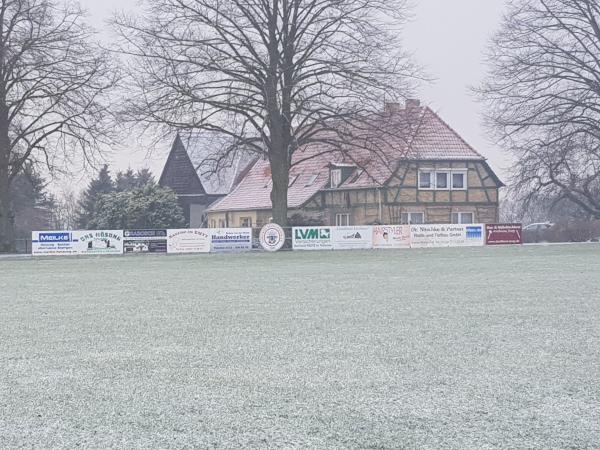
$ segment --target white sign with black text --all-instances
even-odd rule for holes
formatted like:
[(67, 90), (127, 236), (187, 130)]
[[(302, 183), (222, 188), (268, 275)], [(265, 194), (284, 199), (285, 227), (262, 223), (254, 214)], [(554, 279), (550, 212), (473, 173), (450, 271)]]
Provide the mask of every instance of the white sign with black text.
[(373, 246), (373, 227), (369, 226), (347, 226), (343, 227), (332, 227), (332, 239), (333, 249), (371, 249)]
[(167, 232), (167, 253), (206, 253), (210, 252), (211, 246), (211, 241), (210, 230), (206, 229), (169, 229)]
[(217, 229), (211, 229), (211, 252), (243, 252), (252, 250), (252, 228), (219, 228)]

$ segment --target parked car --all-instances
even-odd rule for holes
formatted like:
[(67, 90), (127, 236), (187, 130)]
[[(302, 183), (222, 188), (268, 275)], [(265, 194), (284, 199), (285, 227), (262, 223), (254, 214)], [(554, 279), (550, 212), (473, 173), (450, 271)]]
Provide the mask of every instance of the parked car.
[(523, 234), (524, 242), (528, 243), (537, 242), (550, 242), (550, 233), (555, 224), (550, 222), (541, 222), (539, 223), (533, 223), (528, 225), (523, 228)]

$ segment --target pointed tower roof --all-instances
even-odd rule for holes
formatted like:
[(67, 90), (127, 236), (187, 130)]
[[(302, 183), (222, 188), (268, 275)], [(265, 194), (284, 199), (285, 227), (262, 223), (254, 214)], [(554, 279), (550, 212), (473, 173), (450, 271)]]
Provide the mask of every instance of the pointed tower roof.
[(246, 172), (249, 167), (255, 160), (252, 156), (244, 153), (233, 155), (227, 160), (220, 162), (220, 167), (214, 167), (213, 148), (206, 141), (198, 139), (188, 141), (187, 148), (178, 132), (175, 138), (159, 182), (162, 185), (171, 187), (179, 195), (227, 195), (239, 180), (241, 174)]

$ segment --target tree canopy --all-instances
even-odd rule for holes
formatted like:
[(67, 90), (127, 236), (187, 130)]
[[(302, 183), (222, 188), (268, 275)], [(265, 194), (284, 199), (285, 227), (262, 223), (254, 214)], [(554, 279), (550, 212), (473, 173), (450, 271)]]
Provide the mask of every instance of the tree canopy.
[(109, 168), (105, 164), (83, 193), (79, 203), (79, 214), (78, 227), (82, 229), (172, 228), (178, 228), (186, 225), (184, 215), (175, 193), (169, 188), (164, 188), (157, 185), (154, 177), (148, 169), (119, 171), (112, 179)]
[(269, 160), (273, 182), (271, 196), (274, 221), (283, 225), (287, 220), (287, 193), (294, 152), (310, 144), (323, 144), (324, 151), (341, 151), (365, 139), (355, 139), (367, 126), (376, 128), (386, 100), (393, 101), (407, 94), (418, 73), (399, 41), (400, 29), (407, 11), (405, 0), (232, 0), (144, 0), (142, 12), (135, 17), (117, 16), (116, 27), (122, 37), (122, 51), (130, 61), (130, 74), (123, 117), (133, 123), (142, 121), (149, 130), (178, 130), (210, 141), (213, 152), (209, 159), (216, 171), (221, 162), (228, 164), (239, 151), (255, 153)]
[(14, 215), (10, 186), (26, 164), (42, 164), (51, 170), (58, 170), (72, 157), (92, 159), (111, 133), (109, 103), (109, 93), (118, 78), (106, 52), (93, 43), (94, 31), (84, 23), (82, 10), (76, 3), (50, 0), (3, 0), (0, 4), (0, 252), (14, 250)]
[(168, 188), (164, 188), (154, 184), (147, 185), (129, 190), (104, 194), (99, 195), (94, 212), (88, 224), (88, 228), (99, 229), (142, 229), (165, 228), (181, 228), (186, 226), (185, 218), (175, 192)]
[(574, 204), (589, 216), (600, 218), (600, 3), (596, 0), (512, 0), (500, 30), (490, 44), (488, 51), (490, 74), (479, 92), (487, 107), (489, 124), (503, 146), (513, 153), (515, 159), (512, 181), (517, 197), (526, 202), (539, 200), (558, 204), (565, 200)]

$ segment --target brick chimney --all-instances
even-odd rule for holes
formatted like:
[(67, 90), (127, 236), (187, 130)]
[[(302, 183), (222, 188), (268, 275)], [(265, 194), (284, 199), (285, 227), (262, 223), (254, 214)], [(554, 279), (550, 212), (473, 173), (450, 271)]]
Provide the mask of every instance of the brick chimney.
[(406, 99), (405, 104), (405, 109), (409, 111), (411, 110), (418, 109), (420, 106), (420, 100), (418, 99)]
[(385, 102), (384, 105), (384, 112), (387, 114), (394, 114), (399, 112), (400, 110), (400, 104), (396, 102)]

